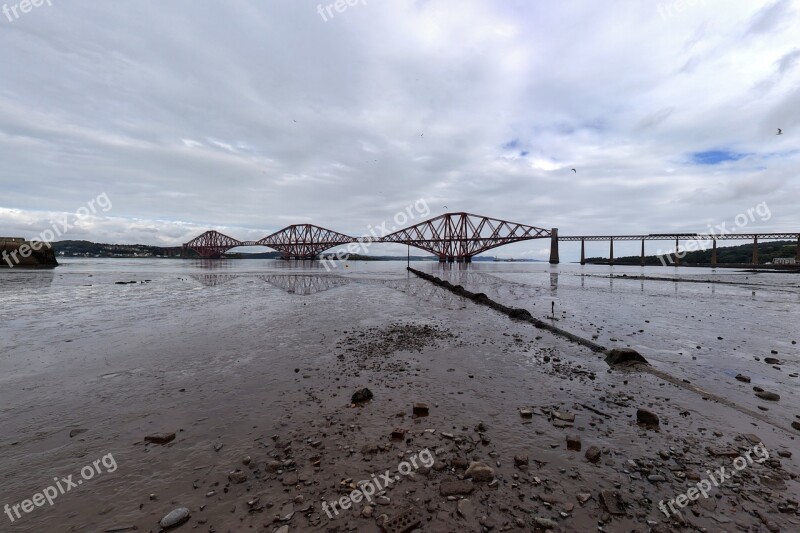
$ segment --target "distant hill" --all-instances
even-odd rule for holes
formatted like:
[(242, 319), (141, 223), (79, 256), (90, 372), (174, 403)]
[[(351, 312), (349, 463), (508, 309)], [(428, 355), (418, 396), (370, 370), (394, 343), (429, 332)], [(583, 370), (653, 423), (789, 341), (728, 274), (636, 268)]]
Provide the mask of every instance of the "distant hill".
[(74, 257), (181, 257), (181, 247), (161, 247), (137, 244), (133, 245), (106, 244), (80, 240), (67, 240), (51, 243), (56, 256)]
[[(774, 241), (759, 243), (758, 248), (759, 264), (767, 263), (778, 257), (795, 257), (797, 245), (791, 241)], [(735, 264), (749, 264), (752, 259), (753, 246), (751, 242), (743, 245), (724, 247), (717, 247), (717, 260), (718, 264), (730, 263)], [(711, 264), (712, 249), (700, 250), (689, 252), (679, 261), (684, 265), (698, 264)], [(624, 265), (640, 265), (640, 256), (615, 257), (615, 264)], [(663, 265), (658, 255), (645, 256), (645, 265)], [(608, 264), (608, 257), (593, 257), (585, 259), (587, 263), (596, 264)], [(668, 265), (675, 257), (668, 258), (664, 258)]]

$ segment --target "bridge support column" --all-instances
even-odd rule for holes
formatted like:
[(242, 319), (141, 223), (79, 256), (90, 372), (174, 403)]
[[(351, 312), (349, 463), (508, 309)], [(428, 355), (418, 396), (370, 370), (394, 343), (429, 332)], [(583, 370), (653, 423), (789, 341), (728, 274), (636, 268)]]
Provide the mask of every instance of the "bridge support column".
[(644, 267), (645, 265), (645, 241), (646, 240), (642, 239), (641, 244), (640, 265), (640, 266)]
[(798, 235), (798, 238), (796, 248), (796, 262), (800, 264), (800, 235)]
[(758, 237), (757, 234), (754, 238), (753, 250), (751, 263), (754, 265), (757, 265), (759, 261), (758, 258)]
[(467, 256), (464, 258), (464, 262), (467, 263), (471, 263), (472, 261), (472, 256)]
[(711, 265), (716, 267), (717, 263), (717, 241), (716, 239), (712, 239), (712, 248)]
[(559, 264), (558, 234), (558, 228), (551, 228), (551, 246), (549, 264)]
[(446, 262), (447, 259), (445, 255), (439, 255), (439, 262), (442, 263)]
[(676, 267), (680, 265), (679, 245), (679, 241), (676, 237), (675, 254), (675, 265)]
[(581, 257), (580, 262), (581, 266), (586, 264), (585, 257), (585, 239), (581, 239)]
[(610, 265), (614, 265), (614, 243), (613, 238), (611, 238), (610, 243), (609, 264)]

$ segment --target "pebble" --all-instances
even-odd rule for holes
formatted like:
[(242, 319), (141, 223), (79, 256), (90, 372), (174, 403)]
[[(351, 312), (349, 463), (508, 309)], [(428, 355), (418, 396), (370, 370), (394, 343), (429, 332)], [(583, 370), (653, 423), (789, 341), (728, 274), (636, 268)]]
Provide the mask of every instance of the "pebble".
[(165, 529), (173, 528), (179, 526), (188, 521), (191, 515), (189, 509), (184, 507), (180, 507), (175, 509), (162, 518), (159, 523), (160, 526)]
[(176, 435), (175, 433), (156, 433), (144, 437), (144, 441), (147, 442), (157, 444), (166, 444), (170, 442), (175, 439)]

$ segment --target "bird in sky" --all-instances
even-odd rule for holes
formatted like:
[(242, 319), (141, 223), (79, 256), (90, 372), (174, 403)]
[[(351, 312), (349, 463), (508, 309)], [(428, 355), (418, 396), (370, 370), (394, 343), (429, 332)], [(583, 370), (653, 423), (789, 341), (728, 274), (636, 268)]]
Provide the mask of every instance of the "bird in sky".
[(577, 173), (577, 170), (574, 168), (570, 169), (575, 173)]
[(445, 209), (449, 208), (447, 206), (443, 206), (444, 210)]
[(778, 128), (777, 131), (777, 135), (782, 135), (783, 133), (781, 128)]

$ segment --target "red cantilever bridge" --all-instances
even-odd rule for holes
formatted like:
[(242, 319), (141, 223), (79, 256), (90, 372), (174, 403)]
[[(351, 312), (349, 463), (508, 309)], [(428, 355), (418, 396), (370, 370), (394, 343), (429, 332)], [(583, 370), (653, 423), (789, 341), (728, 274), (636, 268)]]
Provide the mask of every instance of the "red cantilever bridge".
[(382, 237), (355, 237), (310, 224), (292, 225), (256, 241), (241, 241), (215, 231), (208, 231), (183, 245), (184, 249), (194, 250), (203, 258), (218, 258), (230, 249), (247, 246), (265, 246), (279, 251), (284, 258), (314, 259), (327, 249), (352, 243), (392, 243), (407, 244), (434, 254), (442, 261), (471, 262), (472, 256), (506, 244), (528, 240), (557, 237), (557, 231), (466, 213), (460, 212), (444, 214)]

